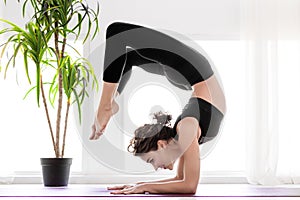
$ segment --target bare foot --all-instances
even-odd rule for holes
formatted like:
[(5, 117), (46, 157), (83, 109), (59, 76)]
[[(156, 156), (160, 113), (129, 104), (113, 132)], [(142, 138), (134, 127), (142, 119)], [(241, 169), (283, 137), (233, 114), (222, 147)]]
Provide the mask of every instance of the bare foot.
[(92, 127), (92, 134), (90, 137), (91, 140), (95, 140), (99, 138), (103, 133), (112, 115), (113, 115), (118, 112), (119, 108), (118, 104), (113, 100), (112, 104), (107, 106), (105, 106), (99, 105), (98, 111), (96, 114), (94, 124)]
[(119, 108), (118, 104), (113, 100), (112, 104), (109, 106), (99, 106), (97, 116), (97, 120), (99, 125), (100, 131), (104, 131), (104, 130), (110, 119), (112, 115), (113, 115), (118, 112)]

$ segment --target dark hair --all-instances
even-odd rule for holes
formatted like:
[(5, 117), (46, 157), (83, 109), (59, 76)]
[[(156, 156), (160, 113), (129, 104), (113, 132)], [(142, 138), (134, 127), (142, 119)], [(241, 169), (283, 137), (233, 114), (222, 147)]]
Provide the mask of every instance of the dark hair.
[(141, 153), (146, 153), (153, 150), (154, 151), (158, 149), (157, 142), (159, 140), (168, 140), (173, 137), (174, 137), (173, 128), (172, 130), (171, 124), (172, 116), (166, 113), (159, 111), (160, 112), (153, 113), (153, 118), (155, 122), (151, 124), (144, 124), (144, 126), (142, 126), (136, 129), (134, 133), (134, 137), (130, 140), (130, 143), (127, 149), (127, 150), (135, 155)]

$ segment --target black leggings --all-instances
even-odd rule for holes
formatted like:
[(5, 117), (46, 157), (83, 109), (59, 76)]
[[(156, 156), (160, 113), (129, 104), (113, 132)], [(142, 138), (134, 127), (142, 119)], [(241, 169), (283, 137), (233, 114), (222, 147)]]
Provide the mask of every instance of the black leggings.
[(205, 57), (197, 51), (177, 40), (161, 32), (138, 25), (121, 22), (114, 22), (107, 27), (106, 34), (106, 41), (104, 65), (103, 81), (113, 83), (119, 83), (118, 88), (118, 92), (121, 93), (129, 79), (131, 74), (132, 66), (138, 66), (148, 72), (164, 76), (174, 85), (182, 89), (191, 90), (191, 86), (208, 78), (213, 75), (213, 71), (209, 63)]

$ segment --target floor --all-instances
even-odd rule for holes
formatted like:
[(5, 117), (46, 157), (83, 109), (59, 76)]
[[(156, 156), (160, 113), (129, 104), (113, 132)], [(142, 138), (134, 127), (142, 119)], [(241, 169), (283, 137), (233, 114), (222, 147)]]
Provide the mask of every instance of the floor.
[(270, 187), (266, 186), (256, 186), (245, 184), (200, 184), (196, 194), (192, 196), (190, 195), (156, 195), (152, 194), (144, 195), (132, 195), (128, 196), (120, 195), (111, 195), (105, 188), (109, 185), (75, 184), (69, 185), (68, 187), (52, 188), (47, 188), (39, 184), (28, 184), (24, 185), (0, 185), (0, 200), (5, 199), (15, 199), (19, 200), (32, 199), (72, 199), (81, 200), (86, 199), (90, 200), (101, 199), (120, 199), (124, 200), (129, 199), (144, 199), (149, 197), (159, 199), (189, 200), (196, 199), (221, 200), (233, 199), (234, 200), (268, 200), (272, 199), (277, 200), (290, 199), (288, 200), (300, 199), (300, 185), (286, 185)]

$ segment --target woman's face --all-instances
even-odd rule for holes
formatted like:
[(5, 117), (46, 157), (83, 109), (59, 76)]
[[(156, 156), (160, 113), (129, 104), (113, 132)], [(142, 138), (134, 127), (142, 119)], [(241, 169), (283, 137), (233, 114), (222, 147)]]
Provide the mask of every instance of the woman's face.
[(140, 158), (146, 162), (152, 164), (155, 170), (158, 170), (159, 168), (172, 170), (176, 159), (174, 159), (175, 155), (174, 152), (174, 148), (170, 148), (170, 145), (166, 142), (168, 141), (160, 141), (163, 143), (158, 144), (158, 148), (157, 150), (148, 152), (141, 155)]

